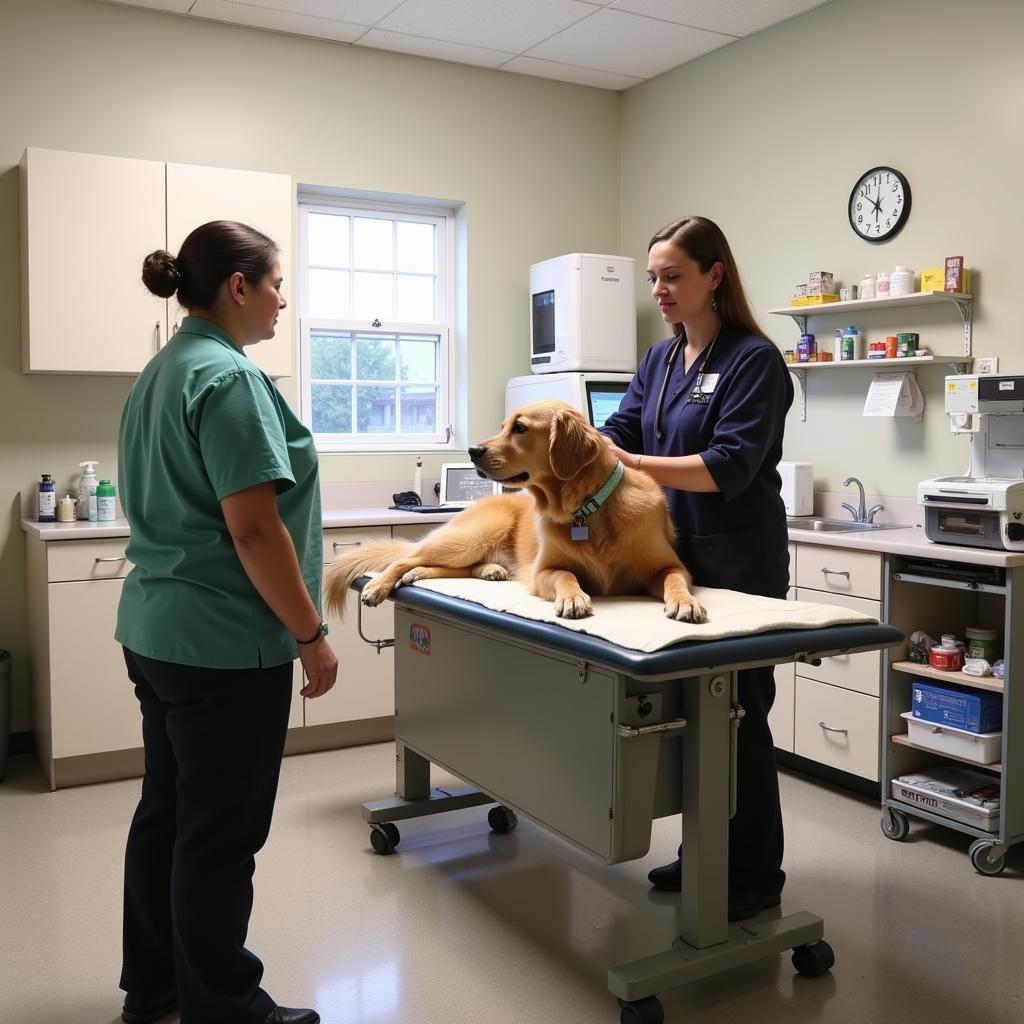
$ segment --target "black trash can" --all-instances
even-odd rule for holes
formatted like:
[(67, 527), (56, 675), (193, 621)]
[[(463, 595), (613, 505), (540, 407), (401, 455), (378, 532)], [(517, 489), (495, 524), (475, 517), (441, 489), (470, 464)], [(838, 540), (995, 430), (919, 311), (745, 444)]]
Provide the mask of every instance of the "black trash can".
[(5, 650), (0, 650), (0, 783), (4, 780), (6, 772), (11, 722), (11, 657), (9, 652)]

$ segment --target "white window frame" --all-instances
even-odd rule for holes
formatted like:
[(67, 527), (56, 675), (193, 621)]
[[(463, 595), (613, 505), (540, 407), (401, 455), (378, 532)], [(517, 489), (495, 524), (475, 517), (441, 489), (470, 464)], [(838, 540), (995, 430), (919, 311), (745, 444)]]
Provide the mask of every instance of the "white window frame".
[[(448, 451), (456, 449), (453, 421), (453, 325), (455, 310), (454, 281), (454, 210), (447, 207), (408, 204), (387, 199), (355, 198), (350, 195), (333, 195), (318, 191), (304, 194), (300, 188), (298, 205), (299, 235), (299, 401), (301, 418), (312, 431), (312, 391), (310, 337), (313, 332), (325, 330), (364, 335), (431, 335), (438, 337), (438, 429), (435, 433), (313, 434), (318, 452), (365, 452)], [(436, 226), (437, 292), (435, 302), (444, 315), (441, 322), (430, 324), (375, 320), (333, 319), (315, 319), (305, 315), (309, 307), (308, 282), (308, 217), (309, 213), (325, 213), (355, 217), (376, 216), (383, 219), (428, 222)], [(400, 373), (400, 365), (396, 363), (396, 373)]]

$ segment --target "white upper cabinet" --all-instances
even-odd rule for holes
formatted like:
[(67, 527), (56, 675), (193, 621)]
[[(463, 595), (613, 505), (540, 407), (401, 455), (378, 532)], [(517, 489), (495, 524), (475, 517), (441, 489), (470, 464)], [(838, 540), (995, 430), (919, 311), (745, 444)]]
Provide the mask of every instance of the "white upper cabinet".
[(167, 338), (166, 302), (150, 294), (140, 280), (144, 255), (165, 245), (164, 163), (28, 148), (20, 164), (21, 209), (23, 369), (27, 372), (137, 374)]
[[(184, 314), (174, 299), (169, 303), (150, 294), (141, 281), (142, 260), (150, 251), (165, 248), (175, 253), (190, 230), (212, 219), (240, 220), (264, 232), (280, 246), (286, 294), (295, 277), (292, 265), (292, 184), (289, 176), (30, 148), (21, 160), (22, 321), (24, 372), (136, 374), (167, 340)], [(275, 339), (249, 347), (245, 353), (274, 378), (292, 374), (293, 316), (290, 308), (280, 316)]]
[[(247, 346), (245, 354), (273, 378), (292, 375), (293, 309), (291, 302), (295, 281), (292, 259), (292, 181), (285, 175), (168, 163), (167, 168), (167, 249), (176, 254), (187, 235), (195, 228), (212, 220), (234, 220), (250, 225), (270, 237), (280, 247), (280, 262), (284, 279), (283, 293), (289, 301), (289, 307), (280, 314), (274, 339)], [(172, 328), (185, 314), (173, 298), (169, 304)]]

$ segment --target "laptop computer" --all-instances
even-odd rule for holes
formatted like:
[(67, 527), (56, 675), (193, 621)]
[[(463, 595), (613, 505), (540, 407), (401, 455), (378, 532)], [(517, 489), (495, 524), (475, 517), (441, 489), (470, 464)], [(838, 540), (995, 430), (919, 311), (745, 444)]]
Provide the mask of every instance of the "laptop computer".
[(464, 463), (444, 463), (441, 467), (439, 501), (438, 505), (399, 505), (391, 507), (407, 511), (422, 513), (431, 513), (441, 511), (459, 511), (473, 504), (481, 498), (502, 492), (501, 484), (479, 476), (473, 462)]

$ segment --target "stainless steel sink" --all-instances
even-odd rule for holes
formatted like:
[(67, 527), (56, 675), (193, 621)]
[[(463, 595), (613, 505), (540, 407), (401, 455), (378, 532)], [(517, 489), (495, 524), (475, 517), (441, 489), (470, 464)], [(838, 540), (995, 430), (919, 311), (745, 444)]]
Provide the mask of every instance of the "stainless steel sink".
[(856, 522), (852, 520), (831, 519), (811, 516), (809, 517), (787, 517), (787, 525), (792, 529), (810, 530), (816, 532), (832, 532), (836, 533), (857, 532), (898, 529), (905, 529), (910, 528), (902, 524), (889, 524)]

